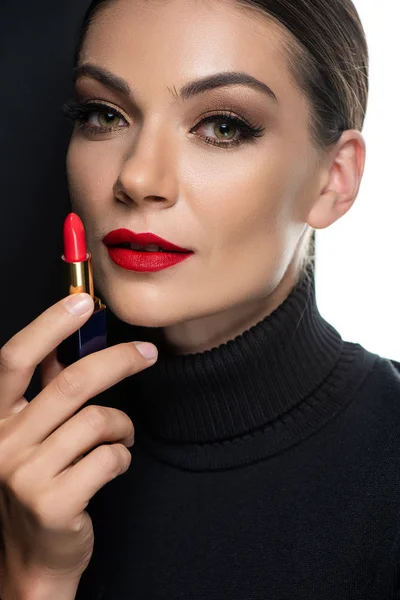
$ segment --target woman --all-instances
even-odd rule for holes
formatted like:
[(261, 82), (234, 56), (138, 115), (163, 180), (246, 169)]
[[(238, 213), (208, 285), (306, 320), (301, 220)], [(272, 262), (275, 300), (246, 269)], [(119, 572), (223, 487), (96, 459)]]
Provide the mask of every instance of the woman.
[[(110, 311), (110, 347), (65, 368), (56, 361), (54, 347), (89, 318), (91, 311), (67, 318), (63, 299), (1, 349), (2, 461), (4, 544), (4, 598), (114, 600), (329, 599), (395, 599), (400, 558), (398, 436), (400, 421), (400, 365), (345, 340), (320, 314), (316, 304), (313, 265), (313, 233), (344, 217), (357, 197), (365, 161), (365, 144), (361, 133), (368, 93), (368, 54), (362, 26), (351, 0), (165, 0), (110, 0), (93, 2), (83, 24), (75, 60), (75, 96), (64, 108), (75, 124), (66, 162), (73, 209), (84, 220), (98, 291)], [(119, 228), (155, 234), (190, 252), (169, 268), (150, 270), (152, 247), (128, 250), (131, 268), (121, 265), (120, 254), (105, 236)], [(28, 406), (16, 407), (34, 367), (41, 361), (44, 389)], [(129, 341), (153, 342), (159, 355), (147, 364)], [(123, 469), (125, 475), (106, 485)], [(135, 445), (128, 442), (135, 428)]]

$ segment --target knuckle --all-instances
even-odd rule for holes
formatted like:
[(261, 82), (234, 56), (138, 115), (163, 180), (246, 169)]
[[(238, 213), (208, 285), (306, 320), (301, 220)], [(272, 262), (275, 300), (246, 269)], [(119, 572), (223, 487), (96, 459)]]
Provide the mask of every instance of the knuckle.
[(9, 478), (4, 478), (3, 481), (8, 492), (10, 492), (13, 496), (18, 497), (19, 495), (20, 481), (20, 477), (18, 473), (18, 471), (14, 471), (7, 477)]
[(14, 467), (16, 458), (15, 454), (15, 450), (11, 442), (11, 437), (5, 429), (4, 426), (4, 431), (0, 431), (0, 483), (5, 483), (12, 472)]
[(9, 502), (16, 502), (20, 510), (22, 506), (24, 511), (35, 525), (45, 529), (56, 529), (60, 527), (61, 521), (60, 504), (55, 501), (54, 495), (52, 489), (43, 490), (40, 494), (34, 489), (30, 480), (26, 475), (24, 468), (17, 468), (9, 477), (6, 484), (7, 495), (10, 499)]
[(55, 501), (53, 494), (46, 491), (35, 497), (31, 502), (31, 510), (37, 524), (44, 529), (56, 529), (60, 527), (60, 514), (59, 507)]
[(137, 366), (138, 358), (138, 352), (131, 343), (126, 343), (115, 346), (117, 355), (116, 359), (126, 371), (131, 372), (133, 367)]
[(16, 499), (24, 503), (25, 503), (30, 495), (29, 490), (27, 490), (27, 480), (24, 471), (20, 468), (15, 468), (8, 476), (5, 482), (6, 487), (9, 493)]
[(126, 462), (125, 451), (128, 452), (126, 448), (121, 444), (114, 444), (112, 445), (105, 445), (98, 447), (97, 452), (97, 459), (100, 463), (102, 468), (110, 475), (118, 475), (125, 466)]
[(95, 405), (90, 405), (81, 410), (81, 416), (89, 426), (97, 433), (104, 433), (106, 430), (110, 419), (107, 408), (101, 406)]
[(126, 434), (130, 437), (134, 437), (135, 435), (135, 428), (133, 423), (128, 417), (129, 422), (127, 424), (128, 430), (128, 434)]
[(62, 397), (69, 399), (77, 396), (81, 396), (84, 390), (84, 386), (83, 379), (78, 376), (76, 369), (72, 370), (66, 368), (55, 378), (54, 383), (57, 393)]
[(22, 370), (24, 367), (22, 358), (19, 356), (16, 343), (13, 337), (7, 343), (0, 348), (0, 373), (6, 374), (14, 372), (18, 370)]
[(116, 412), (117, 414), (121, 415), (121, 419), (122, 419), (125, 426), (126, 426), (127, 432), (126, 436), (133, 436), (135, 433), (135, 428), (133, 423), (129, 416), (123, 411), (122, 410), (113, 408), (112, 410)]

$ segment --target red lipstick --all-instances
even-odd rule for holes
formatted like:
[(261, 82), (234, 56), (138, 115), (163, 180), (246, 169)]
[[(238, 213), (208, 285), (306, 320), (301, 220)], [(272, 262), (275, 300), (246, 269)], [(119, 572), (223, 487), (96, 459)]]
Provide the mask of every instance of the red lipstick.
[(113, 230), (104, 237), (103, 241), (107, 248), (110, 258), (119, 266), (126, 269), (141, 272), (152, 272), (164, 269), (170, 267), (179, 263), (193, 255), (193, 251), (178, 246), (152, 233), (145, 233), (137, 234), (127, 229), (121, 229)]
[(94, 289), (92, 269), (92, 255), (87, 251), (85, 233), (83, 224), (79, 216), (71, 212), (64, 221), (64, 253), (62, 257), (66, 286), (68, 294), (86, 292), (93, 298), (95, 307), (92, 315), (84, 325), (61, 343), (57, 349), (57, 358), (62, 364), (69, 365), (87, 355), (107, 347), (106, 332), (106, 307), (99, 298), (94, 295)]
[(65, 220), (64, 225), (64, 253), (63, 258), (67, 263), (84, 262), (87, 258), (87, 254), (85, 233), (82, 221), (79, 216), (73, 213), (70, 213)]

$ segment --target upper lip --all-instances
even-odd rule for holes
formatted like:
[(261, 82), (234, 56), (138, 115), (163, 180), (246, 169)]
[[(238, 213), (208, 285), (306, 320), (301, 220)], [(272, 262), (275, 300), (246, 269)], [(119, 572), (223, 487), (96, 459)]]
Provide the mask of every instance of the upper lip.
[(178, 246), (152, 233), (135, 233), (125, 228), (112, 230), (103, 238), (103, 242), (108, 246), (113, 245), (117, 245), (125, 242), (137, 244), (143, 247), (150, 245), (156, 245), (166, 250), (181, 252), (192, 252), (192, 251)]

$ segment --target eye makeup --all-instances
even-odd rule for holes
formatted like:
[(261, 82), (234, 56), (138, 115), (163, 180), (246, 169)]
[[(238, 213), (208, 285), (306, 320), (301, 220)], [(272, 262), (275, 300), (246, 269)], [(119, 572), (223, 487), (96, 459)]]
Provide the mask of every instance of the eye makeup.
[[(73, 98), (66, 101), (63, 105), (62, 110), (64, 115), (76, 123), (78, 129), (85, 132), (89, 135), (106, 134), (129, 126), (124, 116), (115, 108), (105, 103), (97, 101), (87, 101), (81, 102)], [(252, 142), (255, 138), (262, 137), (265, 129), (262, 125), (234, 115), (231, 108), (217, 111), (202, 118), (189, 132), (196, 134), (200, 127), (212, 123), (219, 123), (222, 128), (220, 132), (223, 137), (226, 133), (226, 125), (228, 125), (228, 129), (233, 127), (239, 133), (239, 137), (233, 140), (225, 137), (227, 141), (223, 141), (209, 136), (198, 136), (210, 144), (221, 147), (230, 147)], [(102, 115), (106, 117), (111, 117), (111, 120), (118, 118), (124, 121), (126, 125), (108, 126), (94, 126), (89, 123), (89, 117), (94, 114)]]

